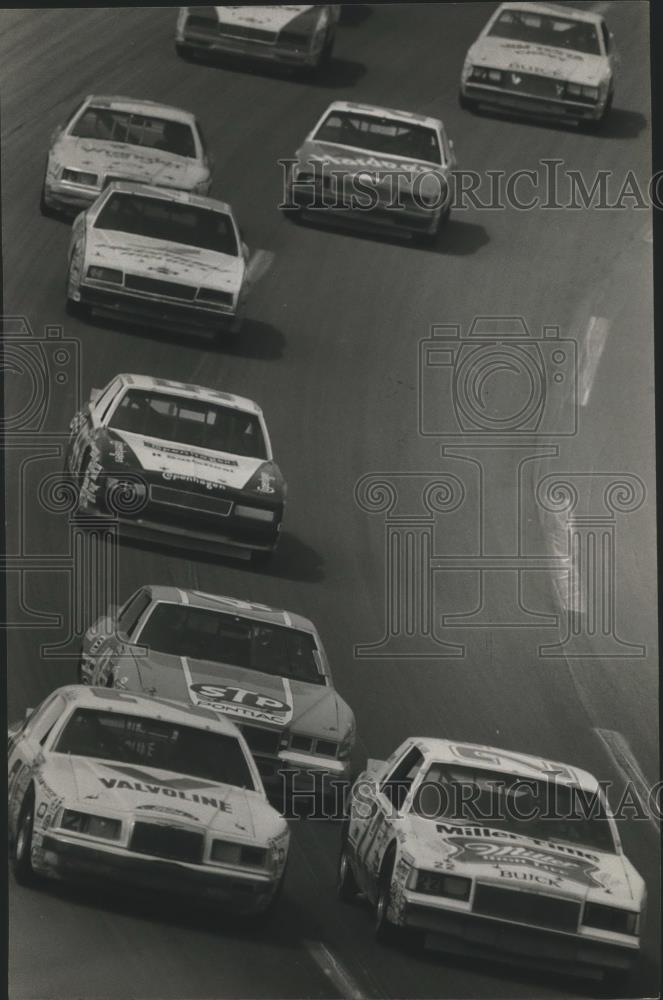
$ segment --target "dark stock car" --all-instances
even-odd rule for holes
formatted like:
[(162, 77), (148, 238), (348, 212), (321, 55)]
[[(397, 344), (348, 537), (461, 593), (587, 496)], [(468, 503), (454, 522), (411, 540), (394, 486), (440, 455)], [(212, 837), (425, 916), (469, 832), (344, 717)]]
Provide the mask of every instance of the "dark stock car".
[(118, 520), (122, 534), (167, 541), (175, 545), (263, 559), (272, 553), (278, 541), (287, 489), (279, 468), (274, 461), (267, 428), (260, 407), (251, 400), (207, 388), (144, 376), (118, 375), (102, 390), (93, 390), (87, 406), (72, 419), (64, 473), (75, 480), (79, 511), (104, 515)]

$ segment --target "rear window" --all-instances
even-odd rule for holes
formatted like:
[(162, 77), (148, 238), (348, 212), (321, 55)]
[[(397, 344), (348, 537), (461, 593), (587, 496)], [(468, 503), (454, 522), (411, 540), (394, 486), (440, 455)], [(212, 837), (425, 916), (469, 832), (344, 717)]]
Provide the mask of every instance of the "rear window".
[(427, 126), (402, 120), (397, 122), (392, 119), (352, 112), (334, 110), (328, 114), (318, 128), (313, 138), (318, 141), (325, 141), (395, 156), (401, 156), (438, 164), (442, 162), (440, 148), (436, 131)]
[(166, 241), (232, 256), (239, 256), (238, 242), (232, 220), (227, 213), (195, 205), (118, 191), (112, 193), (102, 208), (94, 224), (97, 229), (120, 232), (152, 239)]
[(129, 389), (122, 398), (109, 423), (110, 428), (157, 438), (165, 441), (263, 460), (267, 459), (266, 445), (258, 417), (254, 414), (197, 399), (185, 398), (149, 390)]
[(198, 157), (192, 127), (184, 122), (174, 121), (150, 115), (134, 113), (91, 105), (87, 107), (75, 123), (69, 134), (73, 137), (113, 142), (161, 150), (172, 155), (194, 159)]

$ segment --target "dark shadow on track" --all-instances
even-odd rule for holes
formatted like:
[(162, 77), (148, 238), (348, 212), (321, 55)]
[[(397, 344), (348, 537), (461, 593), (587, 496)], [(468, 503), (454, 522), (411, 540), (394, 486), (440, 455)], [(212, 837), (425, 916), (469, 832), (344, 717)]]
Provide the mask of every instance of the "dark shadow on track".
[(268, 63), (246, 57), (211, 52), (199, 53), (192, 57), (187, 57), (187, 62), (226, 71), (302, 83), (304, 85), (331, 88), (343, 88), (355, 85), (366, 74), (366, 66), (362, 63), (333, 56), (327, 64), (317, 69), (299, 69), (281, 65), (277, 63)]
[(374, 13), (372, 6), (368, 4), (360, 3), (345, 3), (341, 5), (340, 24), (344, 27), (356, 27), (361, 24)]
[(443, 227), (433, 243), (421, 243), (415, 238), (409, 238), (407, 234), (386, 230), (371, 229), (352, 220), (329, 216), (322, 218), (322, 213), (316, 217), (312, 213), (299, 220), (297, 224), (365, 240), (402, 247), (406, 250), (440, 254), (446, 256), (463, 256), (475, 253), (488, 243), (490, 238), (485, 227), (479, 224), (467, 222), (456, 216), (452, 216)]
[(527, 125), (536, 129), (564, 133), (589, 134), (598, 138), (615, 139), (635, 139), (647, 128), (648, 120), (641, 112), (612, 108), (602, 123), (589, 122), (577, 124), (571, 121), (560, 121), (553, 119), (539, 119), (499, 109), (480, 107), (468, 113), (475, 118), (487, 118)]

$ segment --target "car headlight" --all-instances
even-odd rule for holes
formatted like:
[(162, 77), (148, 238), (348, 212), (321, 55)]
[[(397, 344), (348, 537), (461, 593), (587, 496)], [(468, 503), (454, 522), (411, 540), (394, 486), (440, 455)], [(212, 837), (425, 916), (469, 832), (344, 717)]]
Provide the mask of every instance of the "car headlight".
[(420, 893), (431, 895), (447, 897), (465, 901), (469, 900), (472, 884), (471, 879), (459, 876), (450, 875), (432, 871), (416, 869), (411, 876), (411, 888)]
[(123, 284), (123, 274), (122, 270), (92, 265), (88, 267), (87, 276), (94, 280), (103, 281), (118, 284)]
[(217, 304), (228, 305), (232, 305), (234, 301), (234, 297), (233, 293), (222, 290), (203, 288), (199, 288), (196, 297), (199, 300)]
[(488, 69), (488, 78), (491, 82), (496, 83), (501, 83), (503, 75), (501, 71), (496, 69)]
[(593, 100), (597, 100), (599, 95), (599, 88), (591, 86), (582, 86), (582, 96), (586, 97)]
[(222, 840), (213, 840), (210, 858), (216, 863), (258, 868), (266, 867), (269, 852), (264, 848), (256, 847), (249, 845), (244, 845)]
[(61, 179), (68, 182), (86, 186), (96, 186), (98, 181), (98, 175), (94, 173), (77, 170), (69, 168), (63, 168)]
[(567, 86), (567, 93), (572, 96), (581, 96), (582, 89), (580, 85), (576, 84), (568, 83)]
[(586, 902), (582, 922), (584, 926), (623, 934), (634, 935), (638, 934), (639, 918), (639, 912), (592, 902)]
[(234, 510), (235, 515), (241, 517), (252, 520), (259, 521), (266, 523), (272, 523), (275, 519), (275, 511), (236, 504)]
[(484, 80), (487, 78), (488, 72), (486, 68), (475, 65), (471, 67), (471, 78), (475, 80)]
[(65, 809), (62, 815), (60, 823), (61, 829), (105, 840), (118, 840), (121, 835), (122, 824), (120, 820), (81, 812), (74, 810)]

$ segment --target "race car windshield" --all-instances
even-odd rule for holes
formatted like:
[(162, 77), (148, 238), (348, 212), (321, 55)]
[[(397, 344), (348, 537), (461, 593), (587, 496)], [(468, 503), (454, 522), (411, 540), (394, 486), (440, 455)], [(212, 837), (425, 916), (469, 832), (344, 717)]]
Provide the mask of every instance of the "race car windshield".
[[(267, 447), (258, 417), (254, 414), (202, 400), (185, 398), (150, 390), (128, 389), (115, 410), (109, 425), (111, 429), (158, 438), (164, 441), (226, 453), (236, 456), (267, 460)], [(234, 467), (238, 464), (229, 460), (228, 467)], [(205, 457), (200, 455), (200, 460), (204, 465)], [(189, 456), (193, 462), (196, 456)]]
[(109, 231), (120, 232), (197, 248), (231, 256), (238, 256), (239, 251), (237, 239), (230, 215), (223, 212), (194, 205), (118, 191), (112, 194), (102, 208), (94, 224), (94, 228)]
[(72, 137), (113, 142), (165, 151), (173, 155), (193, 159), (197, 158), (196, 146), (191, 126), (184, 122), (174, 121), (152, 116), (90, 105), (83, 112), (75, 123), (69, 133)]
[(614, 853), (616, 848), (604, 804), (599, 795), (549, 779), (532, 779), (507, 773), (441, 763), (431, 765), (414, 798), (412, 812), (434, 821), (446, 820), (450, 823), (501, 830), (507, 833)]
[[(241, 744), (235, 736), (205, 730), (166, 721), (83, 708), (75, 709), (53, 750), (58, 753), (90, 758), (128, 765), (139, 765), (189, 776), (217, 784), (226, 784), (255, 791), (255, 785)], [(150, 785), (150, 776), (128, 771), (126, 775)]]
[[(164, 602), (157, 604), (135, 641), (153, 651), (194, 660), (203, 660), (210, 664), (229, 665), (308, 683), (325, 685), (325, 677), (321, 670), (315, 642), (312, 635), (295, 629), (271, 624), (213, 610), (185, 605), (175, 605)], [(205, 672), (213, 674), (215, 669), (211, 666)], [(223, 672), (219, 671), (219, 679), (223, 678)]]
[(313, 136), (314, 140), (334, 143), (393, 156), (401, 156), (437, 164), (442, 164), (440, 147), (437, 135), (434, 129), (419, 124), (344, 111), (334, 110), (328, 114)]
[(583, 21), (566, 19), (547, 14), (533, 13), (521, 10), (506, 9), (499, 16), (488, 33), (489, 36), (571, 50), (592, 55), (601, 55), (601, 50), (597, 29), (594, 24)]

